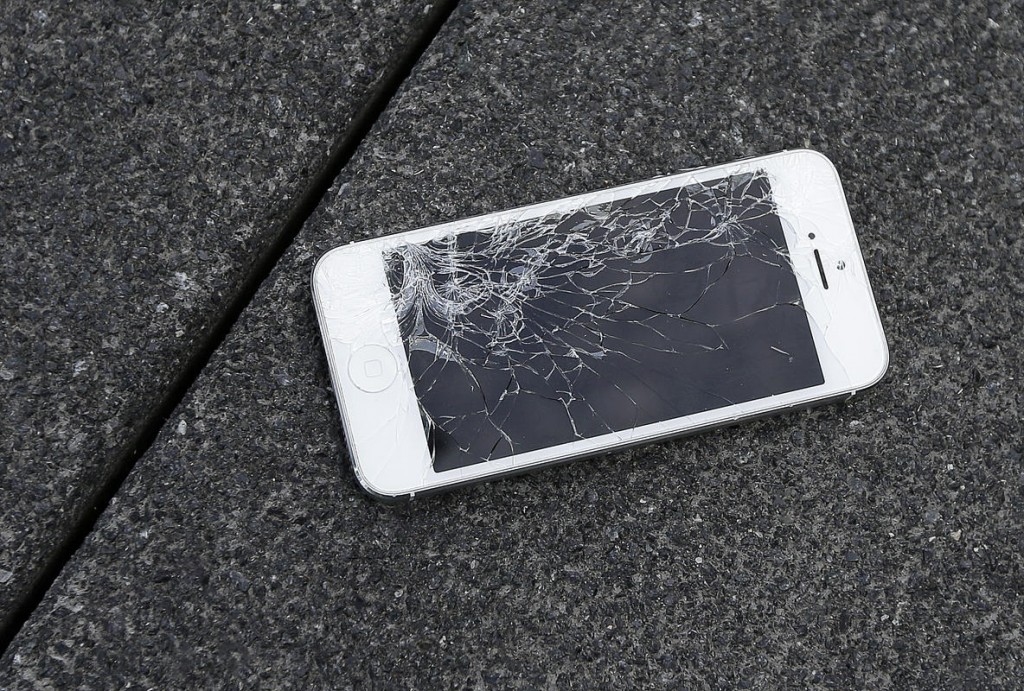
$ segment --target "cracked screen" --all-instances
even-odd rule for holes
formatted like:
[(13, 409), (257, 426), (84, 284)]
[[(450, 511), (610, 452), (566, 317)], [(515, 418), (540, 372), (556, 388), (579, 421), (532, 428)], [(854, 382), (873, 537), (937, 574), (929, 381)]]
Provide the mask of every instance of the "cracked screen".
[(456, 233), (426, 242), (401, 244), (384, 252), (386, 272), (435, 470), (449, 470), (822, 384), (824, 380), (767, 174), (749, 173), (590, 206), (562, 214), (523, 219), (485, 230)]

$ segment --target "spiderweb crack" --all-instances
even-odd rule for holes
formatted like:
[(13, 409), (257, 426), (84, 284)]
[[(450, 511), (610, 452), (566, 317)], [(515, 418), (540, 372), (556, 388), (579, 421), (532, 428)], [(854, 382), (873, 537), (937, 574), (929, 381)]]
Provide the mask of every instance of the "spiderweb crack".
[[(736, 386), (721, 386), (691, 374), (702, 358), (736, 347), (736, 324), (785, 308), (803, 311), (767, 175), (757, 172), (645, 194), (557, 214), (511, 221), (487, 230), (452, 234), (426, 242), (400, 244), (385, 252), (385, 266), (436, 469), (457, 467), (629, 428), (675, 415), (734, 403)], [(795, 348), (780, 341), (769, 345), (775, 356), (793, 359)], [(663, 378), (672, 376), (686, 396), (670, 390)], [(756, 277), (756, 295), (743, 285)], [(684, 360), (691, 373), (683, 377), (680, 368)], [(745, 266), (734, 279), (738, 262)]]

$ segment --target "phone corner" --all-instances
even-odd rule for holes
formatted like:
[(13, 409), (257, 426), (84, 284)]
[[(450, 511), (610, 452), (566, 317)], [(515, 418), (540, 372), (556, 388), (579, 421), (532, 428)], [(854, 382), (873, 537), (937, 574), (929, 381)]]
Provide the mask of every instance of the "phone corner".
[(833, 161), (825, 154), (815, 149), (803, 147), (802, 148), (788, 149), (784, 152), (800, 157), (803, 162), (807, 165), (824, 167), (831, 173), (838, 177), (838, 171)]
[(320, 256), (314, 263), (310, 271), (310, 282), (314, 292), (318, 281), (318, 276), (322, 275), (328, 262), (335, 254), (344, 249), (344, 245), (327, 251)]
[(830, 165), (834, 165), (830, 158), (819, 150), (807, 147), (797, 147), (799, 148), (785, 149), (783, 153), (786, 153), (803, 156), (819, 160)]
[(378, 502), (390, 506), (395, 506), (410, 503), (414, 497), (416, 493), (409, 493), (393, 495), (380, 493), (372, 489), (363, 483), (359, 483), (360, 489), (368, 496)]
[(863, 383), (855, 387), (855, 391), (861, 391), (872, 387), (879, 383), (885, 376), (889, 368), (890, 360), (890, 352), (888, 344), (883, 335), (881, 341), (881, 352), (877, 362), (865, 377)]
[(375, 485), (368, 480), (364, 473), (361, 472), (357, 464), (353, 462), (352, 467), (357, 483), (362, 491), (372, 498), (382, 503), (390, 505), (395, 505), (410, 502), (415, 495), (415, 492), (400, 490), (402, 489), (393, 490)]

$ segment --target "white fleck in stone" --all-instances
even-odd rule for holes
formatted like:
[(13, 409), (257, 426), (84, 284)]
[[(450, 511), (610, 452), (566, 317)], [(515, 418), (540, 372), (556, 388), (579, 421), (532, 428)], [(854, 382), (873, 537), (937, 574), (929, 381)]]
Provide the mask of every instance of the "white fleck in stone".
[(696, 557), (695, 562), (698, 564), (702, 564), (703, 562), (703, 558), (701, 557)]
[(71, 452), (76, 453), (81, 449), (88, 438), (85, 432), (79, 432), (74, 435), (69, 443), (68, 448)]
[(176, 428), (177, 434), (181, 435), (185, 435), (187, 432), (187, 422), (184, 420), (180, 420)]
[(955, 541), (959, 541), (961, 538), (962, 534), (962, 530), (957, 530), (950, 533), (950, 537)]
[(6, 584), (11, 580), (14, 575), (12, 571), (6, 569), (0, 568), (0, 584)]
[(66, 596), (60, 596), (57, 600), (56, 607), (65, 609), (72, 613), (79, 613), (84, 607), (84, 605)]
[(169, 305), (165, 303), (161, 302), (155, 308), (157, 313), (163, 313), (165, 312), (169, 309)]

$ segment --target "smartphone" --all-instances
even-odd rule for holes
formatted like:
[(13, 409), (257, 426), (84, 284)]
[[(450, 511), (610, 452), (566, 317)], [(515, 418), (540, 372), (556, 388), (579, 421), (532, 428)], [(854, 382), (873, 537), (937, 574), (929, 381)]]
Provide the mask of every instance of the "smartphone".
[(369, 493), (381, 498), (409, 497), (846, 397), (879, 381), (888, 366), (888, 349), (838, 173), (827, 157), (809, 150), (792, 150), (350, 244), (325, 253), (314, 267), (311, 288), (356, 478)]

